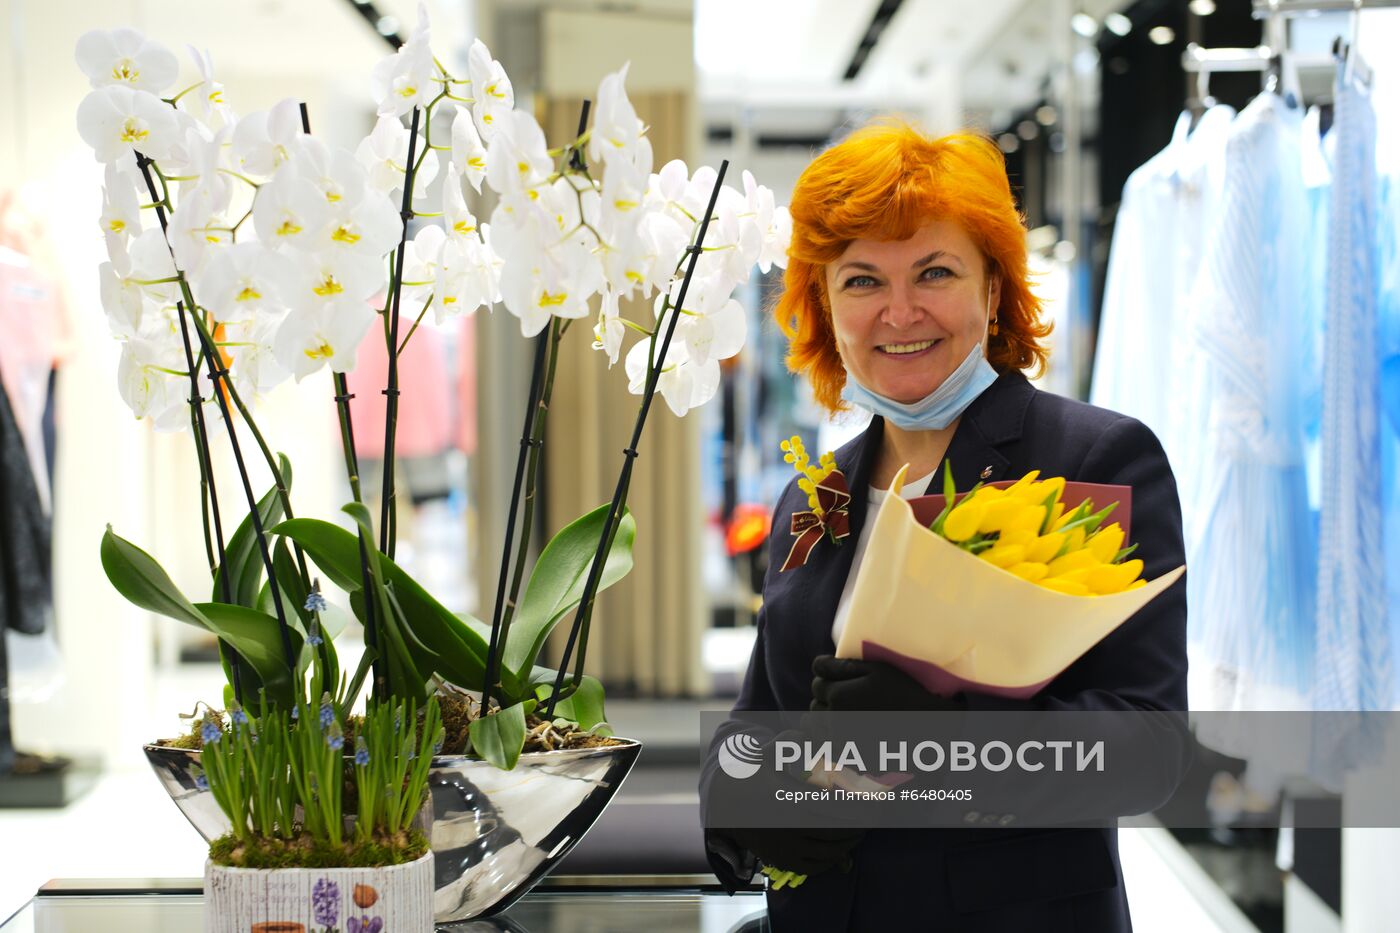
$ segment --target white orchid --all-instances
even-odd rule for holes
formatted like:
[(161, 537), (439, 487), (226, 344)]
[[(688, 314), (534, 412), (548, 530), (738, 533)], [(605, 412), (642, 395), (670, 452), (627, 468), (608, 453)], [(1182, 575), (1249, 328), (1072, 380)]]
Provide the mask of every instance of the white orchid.
[(181, 129), (168, 157), (161, 160), (161, 169), (168, 175), (180, 176), (182, 180), (178, 184), (179, 200), (183, 200), (194, 189), (203, 188), (211, 199), (212, 208), (217, 214), (226, 211), (232, 202), (233, 180), (225, 171), (226, 144), (231, 131), (227, 126), (216, 133), (187, 114), (176, 112)]
[(338, 254), (373, 263), (397, 245), (403, 233), (403, 222), (398, 211), (387, 196), (376, 191), (369, 191), (358, 204), (348, 205), (344, 202), (329, 204), (329, 218), (314, 235), (308, 247), (314, 251)]
[(93, 149), (98, 162), (108, 163), (134, 152), (158, 159), (167, 156), (175, 143), (178, 126), (174, 110), (151, 93), (122, 86), (108, 86), (90, 92), (78, 106), (77, 125), (80, 137)]
[(278, 102), (269, 110), (250, 113), (239, 120), (232, 134), (232, 152), (235, 165), (244, 173), (256, 177), (268, 177), (284, 162), (290, 158), (302, 133), (302, 127), (299, 102), (289, 98)]
[(594, 342), (591, 348), (604, 352), (608, 357), (610, 369), (617, 363), (626, 329), (619, 308), (619, 295), (615, 292), (605, 292), (601, 303), (599, 316), (594, 328)]
[[(720, 368), (717, 361), (710, 360), (702, 364), (692, 363), (685, 343), (673, 339), (666, 353), (665, 362), (657, 379), (657, 390), (663, 397), (674, 414), (684, 416), (690, 409), (702, 406), (716, 394), (720, 380)], [(651, 353), (660, 354), (662, 337), (658, 335), (654, 349), (650, 340), (641, 340), (628, 351), (625, 368), (629, 381), (629, 392), (639, 395), (644, 393), (647, 377), (647, 369)]]
[(449, 170), (443, 185), (443, 218), (447, 235), (461, 239), (479, 239), (479, 223), (467, 205), (453, 165), (449, 165)]
[(258, 189), (253, 206), (253, 224), (260, 240), (274, 248), (290, 247), (301, 250), (311, 250), (314, 238), (329, 224), (331, 217), (330, 203), (316, 187), (288, 165), (279, 170), (271, 181)]
[(452, 164), (460, 171), (478, 194), (481, 192), (481, 185), (486, 176), (486, 161), (487, 151), (476, 128), (473, 117), (469, 109), (458, 105), (452, 124), (451, 136), (452, 142)]
[(589, 299), (604, 285), (601, 270), (584, 243), (574, 236), (559, 241), (554, 218), (534, 204), (527, 202), (513, 212), (497, 211), (493, 225), (493, 247), (504, 263), (501, 285), (502, 299), (507, 309), (521, 320), (522, 333), (527, 337), (536, 335), (547, 325), (551, 317), (578, 318), (589, 314)]
[(231, 107), (224, 99), (224, 86), (214, 78), (211, 58), (206, 49), (202, 51), (191, 45), (187, 47), (202, 81), (197, 89), (189, 93), (188, 98), (198, 103), (198, 114), (209, 124), (220, 127), (235, 124), (236, 117)]
[(229, 370), (236, 389), (244, 396), (260, 396), (290, 378), (291, 373), (277, 361), (273, 347), (275, 336), (282, 323), (283, 317), (261, 315), (252, 320), (241, 324), (230, 324), (226, 329), (225, 349), (230, 358)]
[(481, 306), (489, 306), (500, 299), (500, 286), (503, 263), (491, 246), (490, 225), (483, 225), (481, 238), (454, 238), (445, 242), (440, 258), (435, 290), (435, 319), (440, 324), (453, 317), (474, 313)]
[(129, 27), (110, 30), (95, 30), (84, 33), (77, 41), (75, 54), (76, 62), (95, 88), (118, 86), (157, 94), (171, 86), (178, 76), (178, 63), (173, 53)]
[(335, 372), (348, 372), (354, 368), (359, 345), (376, 318), (374, 311), (366, 305), (349, 301), (331, 301), (314, 308), (298, 309), (289, 314), (278, 329), (273, 342), (273, 351), (277, 362), (299, 382), (325, 365)]
[[(299, 176), (317, 189), (327, 203), (358, 204), (369, 186), (367, 171), (348, 150), (339, 147), (331, 148), (315, 136), (302, 136), (289, 164), (291, 171), (285, 173)], [(282, 178), (284, 171), (279, 170), (273, 183)]]
[(419, 230), (415, 237), (406, 243), (402, 277), (403, 298), (417, 303), (425, 301), (434, 290), (434, 285), (440, 270), (440, 263), (447, 237), (442, 228), (429, 225)]
[(511, 110), (500, 114), (486, 158), (486, 180), (492, 189), (503, 196), (519, 196), (547, 181), (553, 167), (542, 128), (529, 112), (517, 110)]
[(473, 41), (468, 53), (468, 74), (474, 100), (472, 111), (480, 137), (489, 144), (494, 141), (494, 133), (502, 117), (514, 109), (514, 94), (511, 82), (500, 62), (493, 59), (487, 46), (478, 39)]
[(216, 250), (194, 284), (196, 296), (201, 305), (209, 310), (217, 321), (225, 323), (249, 321), (259, 314), (277, 310), (284, 304), (278, 292), (278, 285), (291, 279), (290, 260), (261, 242), (249, 241)]
[[(731, 297), (732, 284), (721, 275), (716, 274), (704, 279), (693, 278), (687, 291), (681, 317), (672, 338), (686, 345), (688, 361), (696, 365), (732, 357), (742, 349), (747, 335), (747, 317), (741, 304)], [(658, 296), (655, 303), (658, 327), (663, 327), (670, 316), (662, 316), (666, 297)], [(669, 300), (673, 308), (679, 299), (682, 282), (673, 283)]]
[(385, 272), (381, 265), (352, 255), (329, 253), (311, 253), (297, 256), (295, 261), (273, 270), (273, 281), (278, 293), (294, 314), (313, 311), (327, 305), (349, 304), (367, 307), (367, 302), (385, 286)]
[(622, 69), (605, 77), (599, 85), (588, 149), (590, 158), (596, 162), (600, 160), (611, 167), (614, 162), (625, 161), (635, 166), (644, 178), (652, 169), (652, 152), (650, 143), (645, 136), (645, 126), (639, 118), (626, 94), (624, 85), (629, 65), (624, 65)]
[(110, 329), (113, 336), (124, 339), (133, 337), (139, 332), (145, 305), (145, 291), (130, 273), (130, 267), (114, 260), (100, 263), (98, 272), (101, 304), (107, 316)]
[(168, 240), (177, 267), (187, 275), (194, 276), (200, 272), (209, 247), (232, 243), (233, 239), (228, 220), (220, 212), (220, 192), (212, 188), (201, 186), (183, 196), (169, 220)]
[(371, 76), (371, 88), (380, 115), (402, 115), (417, 107), (426, 107), (437, 95), (438, 87), (435, 81), (435, 67), (430, 45), (430, 28), (426, 6), (420, 3), (418, 8), (419, 22), (409, 39), (394, 53), (382, 59), (374, 66)]
[[(386, 115), (379, 118), (373, 131), (360, 144), (356, 151), (356, 158), (367, 171), (370, 185), (387, 195), (402, 189), (407, 168), (410, 131), (396, 116)], [(438, 159), (435, 151), (428, 149), (415, 177), (414, 196), (419, 198), (438, 173)], [(415, 149), (415, 162), (424, 151), (421, 139)]]
[[(118, 368), (118, 392), (137, 419), (148, 418), (158, 432), (175, 432), (189, 430), (191, 381), (188, 361), (177, 312), (172, 304), (151, 308), (137, 335), (124, 342)], [(216, 403), (212, 380), (207, 368), (200, 366), (198, 382), (206, 427), (214, 430), (223, 423)], [(191, 354), (198, 363), (199, 353), (196, 345)]]
[(761, 243), (756, 261), (763, 273), (768, 273), (774, 264), (785, 269), (788, 248), (791, 234), (791, 219), (786, 206), (776, 206), (773, 191), (758, 184), (751, 173), (745, 169), (743, 176), (747, 213), (758, 232)]
[(104, 236), (109, 242), (109, 254), (112, 248), (113, 237), (123, 245), (130, 237), (141, 233), (140, 199), (130, 177), (120, 169), (117, 162), (110, 162), (104, 168), (103, 206), (99, 222)]

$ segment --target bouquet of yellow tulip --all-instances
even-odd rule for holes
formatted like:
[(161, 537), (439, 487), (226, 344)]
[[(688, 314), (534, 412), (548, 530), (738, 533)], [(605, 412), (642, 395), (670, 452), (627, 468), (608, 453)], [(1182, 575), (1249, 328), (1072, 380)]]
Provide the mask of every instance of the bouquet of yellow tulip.
[(1030, 473), (1015, 482), (979, 485), (960, 497), (946, 480), (943, 494), (905, 500), (900, 494), (907, 468), (898, 473), (877, 513), (869, 517), (866, 550), (854, 584), (848, 616), (837, 646), (837, 657), (881, 660), (901, 668), (933, 692), (945, 696), (962, 691), (1028, 698), (1179, 578), (1184, 566), (1144, 582), (1142, 560), (1130, 558), (1131, 487), (1071, 482)]
[(1064, 594), (1095, 597), (1143, 587), (1141, 559), (1125, 560), (1137, 547), (1122, 548), (1126, 531), (1116, 522), (1104, 526), (1105, 519), (1119, 506), (1116, 500), (1096, 512), (1092, 499), (1086, 498), (1069, 511), (1062, 499), (1067, 483), (1062, 477), (1039, 480), (1039, 471), (1032, 471), (1006, 488), (979, 484), (959, 500), (953, 485), (951, 467), (945, 464), (944, 508), (930, 526), (932, 531), (970, 553), (1025, 580)]

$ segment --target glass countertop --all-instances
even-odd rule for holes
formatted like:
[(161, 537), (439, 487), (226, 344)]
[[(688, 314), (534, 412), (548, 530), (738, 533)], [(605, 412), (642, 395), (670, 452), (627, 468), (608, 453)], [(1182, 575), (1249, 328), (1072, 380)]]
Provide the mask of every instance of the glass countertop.
[[(762, 892), (745, 890), (731, 897), (712, 885), (681, 883), (690, 877), (579, 878), (567, 877), (547, 880), (501, 916), (485, 920), (467, 921), (438, 928), (453, 933), (538, 933), (563, 929), (576, 933), (651, 933), (663, 929), (670, 933), (758, 933), (767, 929)], [(203, 903), (199, 880), (124, 880), (116, 881), (55, 881), (44, 886), (36, 897), (0, 927), (0, 933), (197, 933), (203, 929)]]

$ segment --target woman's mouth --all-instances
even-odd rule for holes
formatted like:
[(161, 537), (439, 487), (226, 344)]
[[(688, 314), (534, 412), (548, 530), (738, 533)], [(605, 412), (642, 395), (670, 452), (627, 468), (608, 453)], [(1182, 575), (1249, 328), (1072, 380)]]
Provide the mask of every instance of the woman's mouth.
[(904, 357), (917, 355), (925, 352), (942, 341), (936, 339), (915, 342), (879, 345), (876, 350), (886, 355)]

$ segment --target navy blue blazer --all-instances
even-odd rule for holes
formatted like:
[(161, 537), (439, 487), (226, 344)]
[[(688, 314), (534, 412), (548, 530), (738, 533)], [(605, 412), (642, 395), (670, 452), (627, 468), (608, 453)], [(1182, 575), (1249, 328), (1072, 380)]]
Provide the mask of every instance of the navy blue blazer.
[[(919, 829), (868, 831), (856, 849), (850, 873), (827, 872), (796, 889), (768, 893), (769, 914), (775, 930), (1085, 931), (1112, 933), (1131, 930), (1114, 829)], [(1143, 576), (1150, 580), (1185, 563), (1179, 499), (1167, 457), (1153, 433), (1137, 419), (1037, 390), (1019, 371), (1004, 372), (965, 412), (946, 451), (959, 491), (980, 480), (1016, 479), (1032, 470), (1077, 481), (1129, 485), (1133, 490), (1131, 538), (1145, 564)], [(812, 659), (835, 651), (830, 631), (855, 548), (820, 541), (803, 567), (777, 572), (791, 544), (790, 515), (809, 506), (794, 481), (785, 489), (774, 512), (769, 565), (751, 661), (734, 710), (807, 710), (811, 701)], [(968, 694), (970, 709), (1186, 710), (1186, 596), (1184, 576), (1064, 671), (1033, 699), (1019, 700)], [(878, 416), (864, 433), (835, 453), (853, 493), (850, 516), (853, 543), (866, 518), (868, 485), (884, 431)], [(738, 853), (720, 830), (706, 830), (706, 842), (717, 876), (732, 891), (753, 869), (751, 854)], [(1163, 803), (1190, 759), (1183, 736), (1176, 773), (1163, 775)], [(713, 753), (702, 768), (701, 799), (717, 768)], [(940, 490), (943, 478), (940, 466), (930, 489)]]

